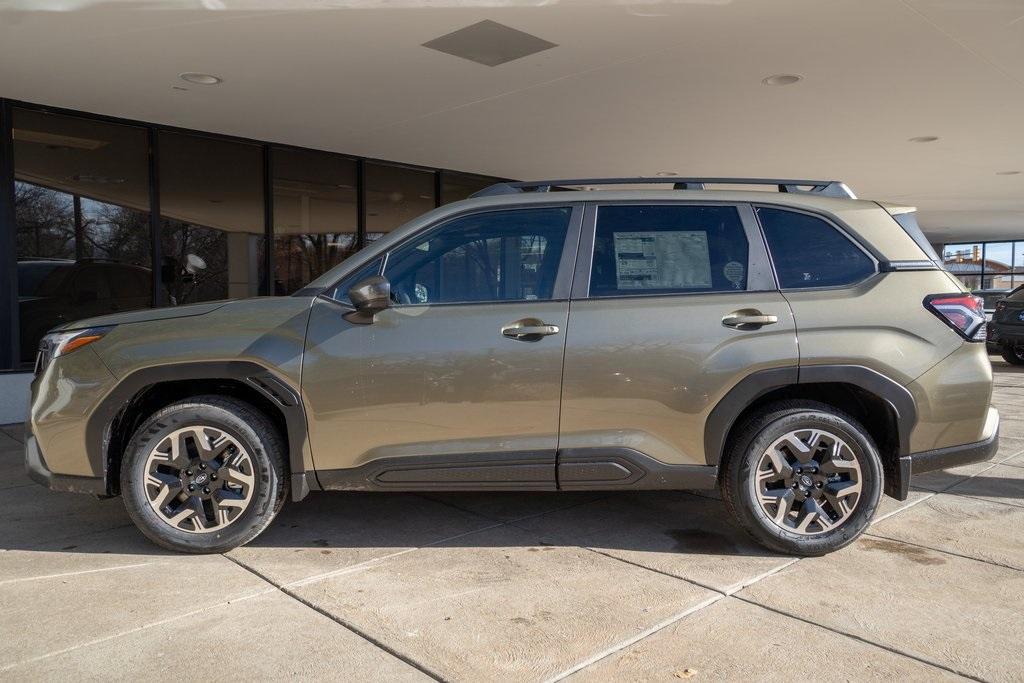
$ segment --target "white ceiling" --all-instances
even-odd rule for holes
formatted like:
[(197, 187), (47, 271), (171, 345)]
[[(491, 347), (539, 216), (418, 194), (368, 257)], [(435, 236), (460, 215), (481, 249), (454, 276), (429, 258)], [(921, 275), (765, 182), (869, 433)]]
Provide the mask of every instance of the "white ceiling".
[[(641, 3), (534, 0), (182, 0), (107, 2), (80, 0), (0, 0), (0, 96), (154, 122), (356, 154), (518, 178), (652, 174), (667, 170), (687, 175), (828, 177), (845, 180), (860, 196), (918, 205), (923, 227), (935, 241), (1024, 236), (1024, 0), (651, 0)], [(488, 18), (555, 43), (559, 47), (491, 68), (422, 47), (422, 42)], [(187, 85), (176, 77), (186, 71), (214, 73), (225, 80), (218, 86)], [(776, 73), (799, 73), (805, 80), (785, 87), (764, 87), (761, 79)], [(909, 143), (908, 137), (939, 135), (933, 144)]]

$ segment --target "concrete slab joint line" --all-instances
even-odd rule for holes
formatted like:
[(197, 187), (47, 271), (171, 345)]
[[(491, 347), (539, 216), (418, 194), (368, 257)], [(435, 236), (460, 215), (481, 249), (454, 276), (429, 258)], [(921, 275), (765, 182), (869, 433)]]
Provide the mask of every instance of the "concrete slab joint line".
[(168, 618), (144, 624), (130, 629), (80, 643), (60, 650), (50, 652), (6, 665), (0, 667), (0, 672), (7, 671), (29, 664), (84, 648), (90, 647), (148, 629), (171, 623), (231, 604), (261, 596), (276, 591), (275, 587), (211, 605), (210, 605)]
[(706, 607), (728, 597), (724, 594), (718, 593), (691, 607), (641, 632), (635, 636), (612, 646), (604, 651), (599, 652), (574, 666), (548, 679), (545, 683), (555, 683), (593, 664), (626, 648)]
[(153, 563), (147, 562), (99, 568), (35, 576), (23, 577), (12, 579), (0, 580), (0, 586), (31, 581), (36, 581), (74, 576), (79, 576), (85, 574), (124, 570), (148, 566)]
[[(397, 651), (381, 641), (372, 637), (360, 629), (306, 599), (283, 586), (278, 586), (260, 572), (233, 557), (222, 555), (226, 558), (265, 581), (271, 584), (284, 595), (307, 608), (325, 617), (376, 647), (433, 679), (439, 681), (444, 681), (445, 679), (411, 657)], [(405, 553), (394, 553), (391, 557)], [(415, 548), (405, 552), (417, 550)]]

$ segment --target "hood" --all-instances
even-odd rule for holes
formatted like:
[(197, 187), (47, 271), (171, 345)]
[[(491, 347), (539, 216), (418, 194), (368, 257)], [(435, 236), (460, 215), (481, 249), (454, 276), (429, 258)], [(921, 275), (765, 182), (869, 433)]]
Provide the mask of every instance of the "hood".
[(230, 300), (216, 301), (189, 305), (151, 309), (143, 309), (78, 320), (56, 327), (53, 331), (62, 331), (112, 325), (119, 325), (142, 322), (199, 316), (212, 312), (228, 304)]

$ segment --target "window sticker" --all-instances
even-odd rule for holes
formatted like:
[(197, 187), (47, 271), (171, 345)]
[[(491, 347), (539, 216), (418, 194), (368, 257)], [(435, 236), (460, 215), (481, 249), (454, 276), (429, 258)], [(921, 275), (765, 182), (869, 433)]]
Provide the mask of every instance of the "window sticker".
[(711, 267), (707, 235), (705, 231), (636, 231), (636, 232), (614, 232), (614, 245), (616, 264), (617, 287), (622, 290), (635, 289), (671, 289), (708, 288), (712, 286)]
[(723, 274), (727, 280), (733, 284), (734, 289), (741, 289), (744, 278), (745, 267), (742, 264), (736, 261), (729, 261), (723, 268)]

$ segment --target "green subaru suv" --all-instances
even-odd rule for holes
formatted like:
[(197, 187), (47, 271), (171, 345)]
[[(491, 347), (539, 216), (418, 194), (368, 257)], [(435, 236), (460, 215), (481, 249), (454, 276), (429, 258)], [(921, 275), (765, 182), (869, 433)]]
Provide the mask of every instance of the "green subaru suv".
[[(271, 523), (287, 497), (299, 502), (311, 491), (554, 491), (718, 488), (736, 523), (771, 550), (801, 555), (819, 555), (849, 544), (868, 526), (883, 493), (902, 500), (919, 472), (991, 458), (997, 447), (999, 414), (990, 406), (992, 380), (982, 303), (945, 271), (915, 222), (913, 209), (857, 200), (843, 183), (809, 180), (634, 178), (504, 183), (426, 214), (351, 257), (291, 297), (259, 298), (108, 315), (65, 325), (45, 336), (39, 352), (27, 427), (26, 462), (31, 476), (52, 489), (121, 497), (142, 533), (163, 547), (186, 552), (220, 552), (250, 541)], [(705, 184), (769, 185), (778, 192), (706, 189)], [(625, 184), (631, 189), (559, 191)]]

